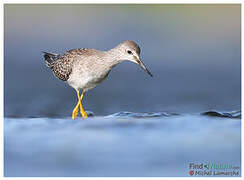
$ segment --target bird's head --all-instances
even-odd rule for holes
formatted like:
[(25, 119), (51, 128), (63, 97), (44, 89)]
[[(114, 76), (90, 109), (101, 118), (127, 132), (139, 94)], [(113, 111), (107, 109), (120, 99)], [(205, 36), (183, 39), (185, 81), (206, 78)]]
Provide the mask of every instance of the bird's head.
[(144, 70), (152, 77), (153, 76), (152, 74), (147, 68), (141, 60), (140, 55), (140, 47), (133, 41), (127, 40), (123, 42), (119, 45), (120, 53), (120, 58), (124, 60), (128, 60), (133, 62), (137, 64)]

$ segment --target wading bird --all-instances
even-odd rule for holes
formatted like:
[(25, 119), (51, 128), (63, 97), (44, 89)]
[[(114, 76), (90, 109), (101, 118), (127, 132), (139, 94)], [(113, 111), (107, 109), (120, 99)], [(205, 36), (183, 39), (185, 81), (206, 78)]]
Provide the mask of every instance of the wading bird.
[[(138, 45), (134, 41), (126, 40), (114, 48), (110, 50), (106, 51), (99, 51), (101, 50), (83, 48), (70, 50), (61, 55), (56, 54), (47, 52), (43, 52), (46, 64), (53, 72), (55, 76), (61, 80), (65, 81), (72, 87), (76, 90), (77, 94), (78, 100), (77, 104), (73, 110), (72, 119), (76, 119), (77, 115), (80, 106), (80, 111), (83, 118), (87, 118), (88, 117), (82, 105), (82, 100), (86, 91), (95, 87), (103, 81), (108, 75), (112, 68), (123, 61), (128, 60), (133, 62), (139, 65), (151, 76), (152, 76), (151, 72), (149, 71), (143, 63), (140, 58), (140, 49)], [(80, 96), (80, 90), (82, 90), (82, 94)]]

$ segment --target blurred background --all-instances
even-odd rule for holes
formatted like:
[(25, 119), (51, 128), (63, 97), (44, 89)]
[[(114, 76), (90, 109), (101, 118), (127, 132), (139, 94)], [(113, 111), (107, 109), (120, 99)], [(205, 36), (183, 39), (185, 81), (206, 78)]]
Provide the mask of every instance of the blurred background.
[(64, 82), (55, 78), (50, 70), (45, 65), (42, 51), (48, 51), (61, 54), (70, 49), (86, 47), (107, 50), (126, 40), (135, 41), (141, 46), (141, 58), (155, 77), (151, 78), (137, 65), (130, 62), (125, 62), (115, 67), (104, 82), (88, 92), (84, 98), (84, 106), (86, 110), (92, 111), (97, 115), (106, 115), (120, 111), (149, 112), (165, 111), (191, 113), (214, 109), (224, 111), (239, 110), (241, 105), (241, 48), (240, 5), (116, 5), (84, 5), (80, 4), (72, 5), (50, 5), (41, 4), (32, 5), (24, 4), (20, 5), (4, 4), (4, 92), (5, 116), (19, 117), (70, 116), (73, 108), (76, 104), (77, 100), (75, 91)]

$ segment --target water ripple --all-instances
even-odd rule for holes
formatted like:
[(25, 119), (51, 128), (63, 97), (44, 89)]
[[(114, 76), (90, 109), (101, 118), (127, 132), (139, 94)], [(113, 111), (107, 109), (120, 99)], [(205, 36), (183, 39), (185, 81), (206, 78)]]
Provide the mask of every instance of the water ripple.
[(141, 113), (137, 113), (131, 112), (124, 111), (116, 113), (106, 116), (106, 118), (121, 117), (126, 117), (141, 118), (146, 118), (161, 117), (167, 117), (175, 115), (180, 115), (176, 113), (161, 112), (157, 112)]
[(211, 111), (207, 111), (200, 114), (210, 116), (217, 117), (232, 118), (236, 118), (241, 119), (241, 111), (237, 111), (225, 112)]

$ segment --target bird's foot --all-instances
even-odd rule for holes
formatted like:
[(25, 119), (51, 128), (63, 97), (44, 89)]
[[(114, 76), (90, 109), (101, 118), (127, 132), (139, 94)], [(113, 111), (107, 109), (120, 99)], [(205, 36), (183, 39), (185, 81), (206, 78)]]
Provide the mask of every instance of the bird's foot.
[(72, 119), (75, 119), (76, 118), (78, 114), (79, 108), (80, 103), (79, 102), (73, 110), (72, 115)]
[(88, 116), (86, 112), (85, 112), (81, 102), (83, 98), (85, 91), (82, 92), (81, 97), (79, 94), (79, 90), (75, 90), (77, 91), (78, 102), (76, 106), (73, 110), (72, 117), (72, 119), (75, 119), (77, 116), (79, 109), (80, 106), (80, 111), (81, 115), (83, 118), (87, 118)]
[(83, 108), (79, 109), (82, 111), (80, 112), (82, 117), (85, 118), (89, 117), (88, 116), (86, 112), (85, 112)]

